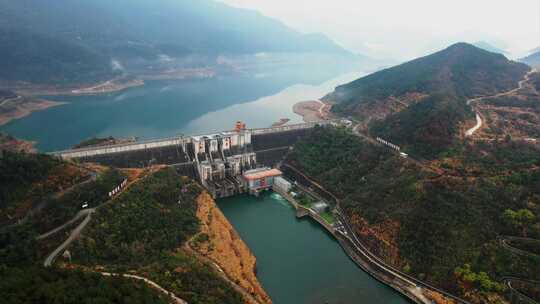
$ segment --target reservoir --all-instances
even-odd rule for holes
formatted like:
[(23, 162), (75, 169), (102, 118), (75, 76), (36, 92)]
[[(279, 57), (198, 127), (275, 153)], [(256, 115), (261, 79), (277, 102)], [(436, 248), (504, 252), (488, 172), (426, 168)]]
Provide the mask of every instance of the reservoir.
[(0, 130), (19, 138), (36, 142), (39, 151), (46, 152), (61, 150), (69, 148), (85, 139), (93, 137), (136, 137), (140, 139), (148, 139), (168, 137), (183, 134), (194, 135), (232, 129), (237, 119), (245, 122), (249, 128), (268, 127), (282, 118), (289, 118), (291, 123), (299, 123), (302, 119), (292, 111), (293, 104), (300, 101), (318, 99), (334, 89), (338, 85), (348, 82), (365, 73), (332, 66), (304, 65), (279, 65), (273, 64), (241, 73), (231, 74), (219, 74), (212, 78), (177, 80), (147, 81), (145, 85), (118, 92), (87, 96), (42, 96), (47, 99), (66, 102), (66, 104), (35, 113), (0, 127)]
[[(273, 64), (253, 72), (224, 75), (206, 79), (194, 79), (178, 81), (149, 81), (143, 86), (113, 93), (89, 96), (43, 96), (48, 99), (66, 102), (66, 104), (38, 112), (0, 127), (2, 131), (23, 139), (35, 141), (39, 150), (44, 152), (66, 149), (87, 138), (108, 136), (123, 137), (133, 136), (143, 139), (166, 137), (182, 134), (198, 134), (231, 129), (237, 120), (243, 120), (249, 128), (268, 127), (282, 118), (289, 118), (291, 123), (301, 122), (301, 117), (293, 113), (292, 108), (296, 102), (321, 98), (337, 86), (353, 80), (368, 72), (359, 68), (352, 72), (349, 66), (342, 69), (335, 69), (335, 65), (314, 64), (301, 66), (279, 65)], [(392, 289), (382, 284), (365, 273), (352, 262), (332, 236), (311, 219), (296, 219), (293, 208), (277, 194), (268, 193), (258, 198), (247, 196), (238, 196), (218, 201), (218, 205), (258, 259), (258, 277), (275, 304), (403, 304), (410, 303)]]
[(257, 277), (275, 304), (404, 304), (411, 303), (395, 291), (371, 277), (350, 260), (338, 243), (317, 223), (309, 218), (297, 219), (293, 207), (284, 199), (276, 193), (267, 193), (258, 198), (246, 195), (219, 200), (217, 204), (257, 258)]

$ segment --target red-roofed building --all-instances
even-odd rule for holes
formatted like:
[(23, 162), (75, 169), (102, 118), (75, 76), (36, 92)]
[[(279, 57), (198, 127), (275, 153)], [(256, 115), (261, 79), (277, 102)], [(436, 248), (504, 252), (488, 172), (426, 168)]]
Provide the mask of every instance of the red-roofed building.
[(282, 175), (282, 172), (280, 170), (267, 168), (261, 168), (247, 171), (242, 175), (245, 181), (250, 194), (258, 195), (262, 191), (272, 188), (274, 182), (274, 178)]

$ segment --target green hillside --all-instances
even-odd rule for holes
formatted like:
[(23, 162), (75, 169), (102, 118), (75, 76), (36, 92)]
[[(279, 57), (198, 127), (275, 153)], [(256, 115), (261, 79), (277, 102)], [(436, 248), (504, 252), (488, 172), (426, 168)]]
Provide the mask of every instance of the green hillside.
[(400, 96), (410, 92), (416, 92), (428, 94), (442, 93), (461, 98), (492, 94), (515, 87), (517, 83), (528, 69), (525, 65), (508, 60), (502, 55), (489, 52), (465, 43), (459, 43), (451, 46), (446, 49), (428, 56), (416, 59), (398, 66), (383, 70), (338, 87), (334, 92), (326, 96), (325, 100), (337, 102), (336, 111), (354, 110), (357, 105), (364, 103), (375, 103), (390, 96)]
[[(517, 87), (517, 83), (529, 69), (526, 65), (510, 61), (502, 55), (486, 51), (465, 43), (458, 43), (436, 53), (375, 73), (338, 87), (331, 93), (324, 97), (326, 101), (334, 103), (333, 111), (340, 115), (352, 115), (369, 125), (369, 132), (374, 136), (383, 137), (416, 153), (420, 156), (431, 158), (450, 147), (458, 130), (458, 124), (474, 117), (466, 104), (466, 100), (472, 97), (490, 95)], [(384, 116), (377, 119), (372, 118), (383, 112)], [(421, 98), (411, 98), (415, 95)], [(399, 109), (395, 109), (397, 104)]]
[[(99, 271), (119, 273), (131, 272), (152, 280), (190, 303), (243, 303), (243, 298), (210, 266), (182, 247), (186, 240), (199, 231), (199, 221), (196, 215), (197, 204), (195, 200), (202, 190), (198, 184), (180, 175), (172, 168), (160, 170), (154, 173), (149, 172), (112, 201), (107, 194), (126, 177), (113, 168), (99, 173), (94, 181), (76, 166), (46, 155), (3, 152), (0, 156), (0, 221), (0, 292), (7, 303), (167, 303), (171, 300), (139, 280), (99, 275)], [(38, 236), (69, 221), (81, 210), (81, 202), (88, 202), (90, 208), (98, 207), (79, 240), (69, 246), (71, 259), (60, 258), (49, 268), (43, 268), (44, 259), (66, 239), (75, 226), (82, 222), (82, 218), (67, 226), (64, 230), (38, 240)], [(27, 220), (15, 221), (24, 217), (32, 208), (33, 212)], [(47, 204), (38, 208), (43, 201)]]
[(111, 67), (110, 59), (106, 56), (82, 46), (48, 36), (18, 29), (10, 30), (0, 29), (0, 57), (2, 61), (2, 67), (0, 71), (0, 79), (13, 81), (18, 80), (36, 83), (55, 83), (59, 84), (72, 83), (86, 83), (101, 79), (113, 77), (115, 74)]
[[(353, 135), (349, 131), (331, 128), (315, 128), (308, 137), (298, 143), (288, 161), (309, 175), (341, 199), (342, 207), (352, 220), (360, 238), (389, 263), (423, 280), (470, 299), (476, 299), (474, 303), (493, 303), (484, 297), (494, 293), (503, 296), (500, 284), (501, 276), (515, 276), (540, 280), (540, 258), (516, 255), (506, 249), (498, 242), (497, 237), (503, 235), (540, 238), (540, 197), (537, 192), (540, 187), (540, 150), (533, 145), (522, 142), (488, 142), (477, 144), (466, 144), (456, 151), (454, 157), (441, 160), (441, 165), (448, 172), (440, 176), (403, 159), (385, 149), (373, 145)], [(466, 268), (467, 263), (475, 274), (484, 272), (488, 275), (484, 285), (477, 281), (464, 281), (455, 271)], [(507, 216), (519, 212), (533, 215), (529, 221)]]

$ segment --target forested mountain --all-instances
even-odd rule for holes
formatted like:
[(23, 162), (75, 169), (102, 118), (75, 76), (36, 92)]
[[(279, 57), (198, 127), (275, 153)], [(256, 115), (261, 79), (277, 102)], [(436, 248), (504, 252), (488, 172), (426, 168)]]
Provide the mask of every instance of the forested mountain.
[(520, 60), (520, 61), (529, 65), (533, 67), (540, 67), (540, 50), (537, 50), (537, 51), (521, 59)]
[(529, 69), (526, 65), (510, 61), (502, 55), (486, 51), (465, 43), (458, 43), (436, 53), (372, 74), (336, 88), (334, 92), (324, 97), (327, 102), (335, 103), (332, 111), (344, 115), (351, 115), (361, 120), (366, 128), (374, 135), (385, 137), (401, 145), (407, 146), (419, 155), (431, 157), (447, 148), (451, 143), (458, 129), (458, 124), (468, 118), (472, 118), (472, 113), (466, 105), (466, 100), (471, 97), (489, 95), (515, 88), (518, 82)]
[[(297, 143), (286, 161), (308, 175), (340, 199), (340, 205), (349, 217), (360, 239), (376, 254), (390, 264), (418, 278), (475, 303), (506, 303), (503, 281), (504, 275), (533, 280), (540, 280), (540, 255), (520, 254), (501, 241), (501, 236), (540, 238), (540, 170), (540, 149), (537, 145), (521, 141), (504, 140), (462, 143), (452, 156), (430, 163), (445, 170), (441, 174), (402, 158), (388, 149), (370, 143), (344, 129), (321, 127), (312, 130), (310, 135)], [(538, 253), (531, 244), (538, 244), (529, 239), (515, 243), (515, 247)]]
[[(219, 54), (251, 54), (261, 52), (320, 52), (352, 56), (325, 36), (317, 34), (301, 34), (272, 19), (253, 11), (231, 7), (213, 0), (167, 0), (147, 1), (143, 0), (85, 1), (54, 0), (50, 1), (28, 0), (15, 1), (0, 0), (0, 51), (2, 66), (0, 79), (53, 83), (63, 80), (78, 83), (92, 78), (101, 79), (115, 75), (128, 60), (159, 60), (165, 58), (193, 55), (208, 56), (208, 60), (214, 60)], [(77, 76), (79, 72), (87, 75), (83, 77)]]

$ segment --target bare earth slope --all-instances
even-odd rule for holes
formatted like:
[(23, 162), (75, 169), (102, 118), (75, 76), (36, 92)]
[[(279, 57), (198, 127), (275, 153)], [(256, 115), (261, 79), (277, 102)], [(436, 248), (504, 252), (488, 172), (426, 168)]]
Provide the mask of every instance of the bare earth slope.
[(261, 303), (272, 303), (269, 297), (266, 293), (257, 279), (255, 274), (256, 270), (256, 259), (249, 249), (216, 205), (213, 199), (205, 191), (197, 197), (198, 210), (197, 208), (197, 216), (201, 222), (201, 233), (196, 237), (192, 243), (198, 252), (209, 258), (220, 266), (227, 274), (233, 280)]

